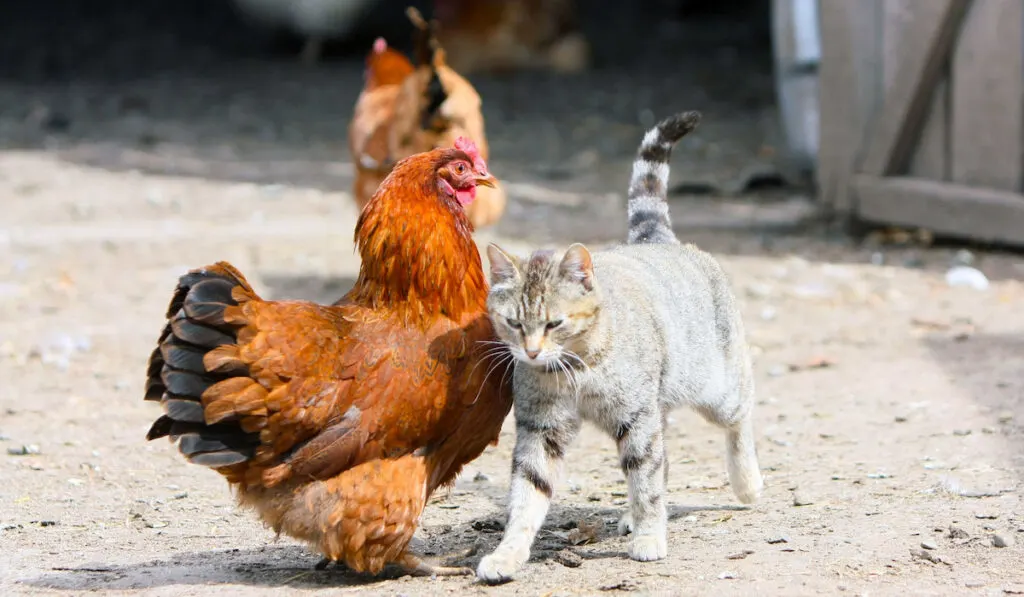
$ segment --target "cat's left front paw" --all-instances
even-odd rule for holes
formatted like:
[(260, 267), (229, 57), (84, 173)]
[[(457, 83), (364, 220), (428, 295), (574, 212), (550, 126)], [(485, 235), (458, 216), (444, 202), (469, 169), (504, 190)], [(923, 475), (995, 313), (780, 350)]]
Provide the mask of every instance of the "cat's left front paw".
[(629, 552), (631, 559), (638, 561), (650, 561), (661, 560), (667, 556), (667, 541), (664, 535), (638, 535), (633, 538), (630, 545)]

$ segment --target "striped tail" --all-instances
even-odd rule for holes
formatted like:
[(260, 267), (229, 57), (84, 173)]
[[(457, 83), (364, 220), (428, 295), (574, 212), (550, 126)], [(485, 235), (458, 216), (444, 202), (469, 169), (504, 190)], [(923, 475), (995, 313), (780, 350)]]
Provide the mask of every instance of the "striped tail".
[(672, 231), (667, 202), (667, 187), (670, 168), (669, 163), (672, 148), (682, 137), (696, 128), (701, 118), (700, 112), (690, 111), (677, 114), (667, 118), (648, 131), (639, 147), (637, 157), (634, 163), (628, 193), (628, 244), (670, 244), (679, 242)]

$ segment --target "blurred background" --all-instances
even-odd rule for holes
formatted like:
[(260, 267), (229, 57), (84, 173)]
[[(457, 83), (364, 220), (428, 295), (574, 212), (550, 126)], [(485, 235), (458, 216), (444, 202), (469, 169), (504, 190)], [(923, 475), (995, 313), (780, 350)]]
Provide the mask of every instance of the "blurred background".
[[(66, 160), (109, 169), (349, 191), (352, 172), (345, 138), (353, 107), (362, 88), (365, 56), (377, 35), (402, 52), (410, 51), (412, 27), (403, 12), (408, 4), (418, 6), (428, 18), (435, 15), (435, 2), (396, 0), (331, 0), (284, 2), (272, 0), (95, 0), (49, 0), (6, 6), (0, 36), (0, 142), (7, 149), (48, 149)], [(771, 0), (657, 0), (630, 4), (599, 0), (588, 2), (528, 1), (532, 30), (550, 25), (553, 39), (568, 32), (585, 38), (589, 60), (574, 68), (467, 68), (449, 47), (449, 62), (469, 79), (482, 97), (493, 170), (509, 182), (509, 207), (497, 230), (514, 235), (619, 238), (625, 225), (620, 215), (629, 166), (641, 133), (663, 115), (686, 109), (702, 110), (706, 118), (697, 133), (685, 139), (672, 169), (680, 191), (694, 196), (693, 223), (757, 219), (793, 223), (808, 217), (814, 135), (803, 130), (817, 121), (816, 103), (787, 122), (778, 103)], [(786, 97), (791, 105), (815, 99), (803, 76), (786, 74)], [(469, 4), (494, 4), (493, 0), (450, 1), (441, 32), (462, 28), (458, 15)], [(789, 21), (810, 23), (810, 53), (816, 53), (816, 1)], [(743, 204), (722, 204), (722, 197), (746, 196)], [(537, 54), (542, 54), (553, 40), (539, 39)], [(581, 227), (578, 210), (587, 210), (590, 222)]]

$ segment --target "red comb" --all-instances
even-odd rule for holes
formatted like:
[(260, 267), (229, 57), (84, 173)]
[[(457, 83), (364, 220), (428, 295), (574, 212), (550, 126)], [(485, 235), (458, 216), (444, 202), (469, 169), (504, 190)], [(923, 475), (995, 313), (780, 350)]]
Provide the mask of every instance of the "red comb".
[(378, 37), (373, 44), (373, 53), (382, 53), (387, 50), (387, 44), (386, 40), (382, 37)]
[(468, 155), (475, 161), (479, 156), (479, 151), (475, 143), (470, 139), (461, 135), (455, 140), (454, 144), (455, 148), (462, 151)]

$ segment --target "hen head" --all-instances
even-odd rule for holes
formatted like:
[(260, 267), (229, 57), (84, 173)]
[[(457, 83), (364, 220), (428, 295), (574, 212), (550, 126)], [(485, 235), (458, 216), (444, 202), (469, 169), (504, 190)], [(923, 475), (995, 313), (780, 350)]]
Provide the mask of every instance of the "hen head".
[(436, 172), (438, 189), (441, 196), (453, 199), (464, 208), (473, 202), (476, 197), (477, 186), (496, 187), (496, 180), (488, 171), (486, 163), (481, 156), (475, 142), (465, 137), (460, 137), (455, 140), (454, 149), (447, 149), (442, 151)]
[(378, 37), (373, 44), (372, 49), (366, 59), (366, 68), (365, 72), (366, 88), (370, 90), (386, 85), (399, 85), (413, 69), (407, 58), (402, 54), (390, 48), (384, 38)]

